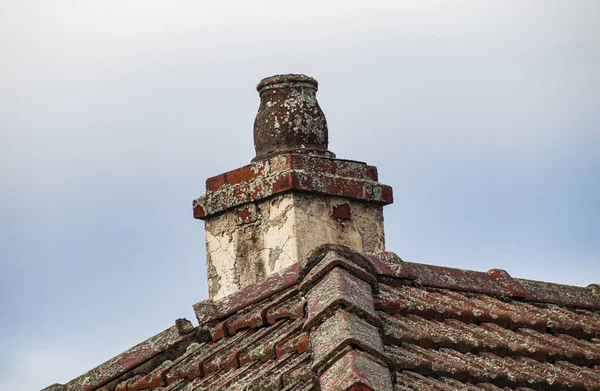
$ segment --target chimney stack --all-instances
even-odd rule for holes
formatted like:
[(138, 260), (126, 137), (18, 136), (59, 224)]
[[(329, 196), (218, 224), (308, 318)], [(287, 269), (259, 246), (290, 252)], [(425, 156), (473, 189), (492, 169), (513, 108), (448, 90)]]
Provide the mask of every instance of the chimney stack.
[(193, 202), (194, 217), (205, 221), (207, 262), (210, 299), (219, 299), (258, 282), (275, 273), (296, 263), (303, 264), (311, 250), (322, 244), (343, 244), (365, 253), (378, 253), (384, 251), (383, 206), (393, 202), (391, 187), (378, 183), (377, 168), (361, 162), (338, 159), (328, 149), (328, 132), (326, 119), (316, 99), (317, 81), (305, 75), (290, 74), (273, 76), (262, 80), (257, 87), (260, 97), (260, 104), (254, 124), (254, 140), (256, 155), (251, 164), (208, 179), (206, 183), (206, 194)]

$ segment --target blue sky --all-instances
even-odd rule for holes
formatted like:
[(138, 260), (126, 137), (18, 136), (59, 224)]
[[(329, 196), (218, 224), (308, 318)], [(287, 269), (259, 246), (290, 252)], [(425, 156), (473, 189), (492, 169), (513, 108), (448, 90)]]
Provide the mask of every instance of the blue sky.
[(252, 123), (259, 103), (255, 85), (261, 78), (279, 73), (306, 73), (321, 82), (318, 97), (330, 125), (330, 147), (339, 157), (365, 161), (379, 167), (381, 181), (394, 187), (395, 203), (385, 209), (387, 248), (406, 260), (478, 270), (505, 268), (512, 276), (584, 286), (600, 280), (600, 29), (596, 28), (600, 9), (598, 1), (378, 1), (367, 3), (352, 1), (305, 1), (292, 6), (280, 1), (243, 2), (151, 1), (5, 1), (0, 4), (0, 181), (0, 389), (36, 390), (56, 382), (65, 382), (169, 326), (179, 317), (194, 319), (191, 304), (207, 298), (203, 223), (192, 218), (191, 200), (203, 193), (205, 178), (247, 164), (253, 156)]

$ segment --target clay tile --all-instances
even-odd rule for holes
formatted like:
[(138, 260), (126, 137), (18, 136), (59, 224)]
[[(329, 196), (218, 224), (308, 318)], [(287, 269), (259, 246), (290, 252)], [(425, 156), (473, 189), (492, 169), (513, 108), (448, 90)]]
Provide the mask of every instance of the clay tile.
[(309, 257), (307, 264), (301, 271), (301, 277), (300, 290), (307, 290), (321, 278), (334, 268), (339, 267), (346, 269), (360, 279), (369, 283), (374, 291), (378, 293), (378, 284), (371, 263), (360, 254), (355, 252), (348, 247), (339, 245), (323, 245), (314, 250)]
[(491, 269), (487, 272), (506, 292), (506, 296), (513, 297), (513, 298), (520, 297), (526, 297), (526, 293), (523, 287), (504, 270), (502, 269)]
[(331, 315), (337, 308), (342, 307), (377, 325), (381, 324), (381, 320), (375, 313), (372, 289), (368, 283), (355, 276), (348, 271), (340, 267), (336, 267), (324, 277), (313, 287), (307, 292), (307, 319), (303, 329), (309, 330), (323, 319)]
[(387, 367), (384, 366), (372, 359), (369, 354), (353, 350), (349, 350), (319, 377), (320, 385), (322, 391), (335, 391), (366, 390), (389, 391), (393, 390), (390, 373)]
[(598, 284), (591, 284), (586, 287), (591, 290), (593, 294), (600, 296), (600, 285)]
[(267, 309), (265, 316), (267, 323), (272, 324), (278, 320), (284, 318), (288, 318), (293, 320), (304, 317), (305, 299), (299, 299), (293, 298), (293, 300), (289, 300), (277, 306), (271, 307)]
[(210, 299), (194, 304), (193, 307), (200, 325), (216, 320), (221, 319), (238, 311), (286, 289), (296, 284), (299, 274), (299, 265), (295, 264), (270, 276), (260, 283), (251, 285), (217, 301)]
[(308, 383), (312, 381), (314, 376), (313, 372), (309, 369), (305, 367), (299, 367), (283, 374), (282, 378), (284, 386), (289, 387), (290, 391), (294, 387), (293, 389), (296, 390), (296, 385), (301, 382)]
[(528, 294), (524, 297), (528, 300), (546, 303), (550, 303), (560, 305), (596, 309), (600, 309), (600, 295), (594, 295), (594, 288), (587, 288), (546, 282), (515, 278)]
[(348, 261), (355, 264), (371, 274), (375, 274), (376, 270), (370, 261), (360, 253), (348, 246), (344, 245), (328, 244), (324, 244), (313, 249), (308, 256), (308, 259), (305, 265), (300, 272), (300, 277), (302, 278), (307, 275), (312, 268), (317, 264), (330, 252), (334, 252), (339, 256), (344, 258)]
[(139, 374), (138, 376), (131, 379), (128, 379), (122, 381), (116, 386), (115, 391), (127, 391), (127, 384), (128, 384), (130, 380), (133, 381), (137, 379), (142, 377)]
[(226, 322), (225, 321), (217, 324), (213, 327), (209, 329), (212, 341), (217, 341), (225, 337), (227, 334)]
[(315, 330), (310, 333), (311, 346), (313, 348), (314, 360), (312, 367), (318, 373), (324, 369), (330, 362), (330, 360), (336, 356), (346, 347), (350, 345), (355, 346), (382, 360), (386, 359), (383, 353), (383, 344), (379, 329), (353, 314), (341, 309), (339, 309), (334, 315), (329, 318)]
[(375, 273), (379, 275), (383, 275), (393, 277), (406, 278), (401, 274), (402, 266), (405, 262), (396, 254), (392, 252), (385, 252), (375, 255), (368, 255), (367, 257), (375, 269)]
[(216, 307), (215, 302), (209, 299), (210, 300), (205, 300), (197, 303), (193, 305), (194, 310), (198, 321), (200, 325), (210, 322), (219, 318), (220, 316), (217, 306)]
[(237, 331), (242, 329), (249, 328), (253, 329), (261, 326), (264, 324), (264, 320), (262, 314), (260, 310), (256, 310), (248, 313), (239, 314), (234, 316), (226, 322), (227, 332), (229, 336), (235, 335)]

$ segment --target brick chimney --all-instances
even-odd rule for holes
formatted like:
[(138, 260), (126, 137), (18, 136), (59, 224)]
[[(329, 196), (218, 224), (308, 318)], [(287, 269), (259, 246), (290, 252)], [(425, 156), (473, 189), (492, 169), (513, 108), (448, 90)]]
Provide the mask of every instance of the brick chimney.
[(205, 221), (206, 235), (206, 256), (210, 299), (219, 299), (263, 280), (270, 275), (296, 263), (304, 264), (311, 250), (322, 244), (343, 244), (365, 253), (378, 253), (384, 251), (383, 206), (393, 202), (391, 187), (378, 183), (377, 168), (358, 161), (337, 159), (328, 149), (328, 132), (326, 119), (316, 99), (317, 81), (305, 75), (287, 74), (265, 78), (257, 86), (261, 103), (254, 123), (254, 140), (256, 156), (249, 165), (207, 179), (205, 195), (193, 201), (194, 217)]

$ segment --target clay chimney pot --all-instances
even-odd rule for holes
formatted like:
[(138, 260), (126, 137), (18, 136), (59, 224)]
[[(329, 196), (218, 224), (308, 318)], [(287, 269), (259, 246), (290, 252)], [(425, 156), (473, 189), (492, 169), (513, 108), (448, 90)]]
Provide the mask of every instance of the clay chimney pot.
[(316, 99), (318, 84), (316, 80), (308, 76), (300, 74), (287, 74), (271, 76), (260, 81), (257, 87), (260, 97), (260, 104), (254, 124), (254, 141), (256, 156), (253, 161), (263, 160), (284, 153), (296, 153), (316, 155), (335, 158), (333, 153), (328, 150), (328, 132), (326, 119)]

